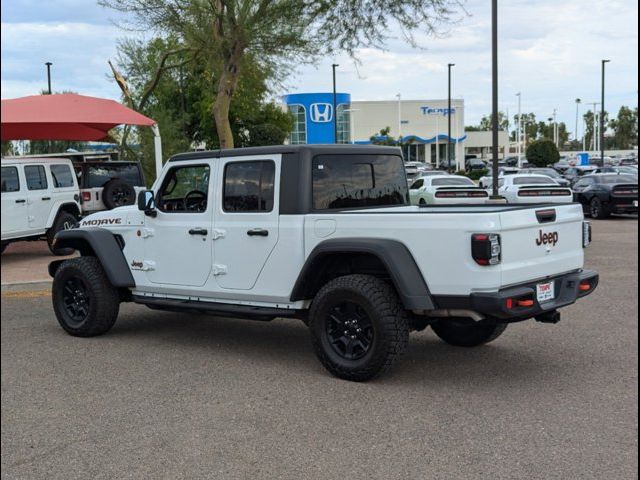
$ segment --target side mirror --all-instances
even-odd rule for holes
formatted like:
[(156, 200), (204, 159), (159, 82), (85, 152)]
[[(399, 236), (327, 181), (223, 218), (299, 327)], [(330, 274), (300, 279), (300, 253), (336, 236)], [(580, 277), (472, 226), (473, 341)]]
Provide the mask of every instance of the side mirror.
[(139, 193), (137, 200), (139, 210), (145, 212), (145, 214), (151, 216), (155, 216), (156, 212), (156, 206), (155, 201), (154, 192), (150, 190), (144, 190)]

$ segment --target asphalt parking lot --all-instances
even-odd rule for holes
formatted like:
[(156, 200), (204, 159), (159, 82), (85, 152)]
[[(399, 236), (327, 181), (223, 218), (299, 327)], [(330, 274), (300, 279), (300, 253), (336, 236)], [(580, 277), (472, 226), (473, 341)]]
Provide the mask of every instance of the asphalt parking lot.
[(305, 325), (288, 319), (267, 323), (156, 312), (134, 305), (123, 305), (118, 323), (108, 335), (91, 339), (70, 338), (57, 324), (47, 295), (36, 293), (12, 293), (2, 296), (2, 478), (84, 479), (117, 478), (313, 479), (318, 478), (382, 479), (543, 478), (618, 479), (637, 478), (638, 372), (638, 221), (630, 217), (594, 222), (594, 244), (588, 251), (587, 267), (601, 271), (601, 286), (595, 294), (565, 311), (560, 325), (541, 325), (532, 321), (511, 326), (499, 341), (472, 351), (446, 346), (428, 330), (413, 336), (408, 354), (389, 375), (365, 385), (333, 379), (314, 358)]

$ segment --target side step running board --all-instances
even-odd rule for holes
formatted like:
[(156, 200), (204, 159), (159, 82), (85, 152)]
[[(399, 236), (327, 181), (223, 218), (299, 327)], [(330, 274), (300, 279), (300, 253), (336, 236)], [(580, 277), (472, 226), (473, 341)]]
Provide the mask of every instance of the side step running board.
[(138, 296), (134, 295), (132, 298), (133, 302), (145, 305), (153, 309), (178, 312), (189, 312), (214, 315), (224, 317), (243, 318), (255, 320), (268, 321), (278, 317), (295, 318), (302, 318), (303, 315), (298, 310), (251, 306), (188, 300), (183, 300)]

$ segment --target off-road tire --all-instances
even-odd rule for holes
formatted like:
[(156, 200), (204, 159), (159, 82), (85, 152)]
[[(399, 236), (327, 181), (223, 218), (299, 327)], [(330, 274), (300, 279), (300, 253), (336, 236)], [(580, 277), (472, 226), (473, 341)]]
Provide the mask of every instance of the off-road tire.
[(102, 194), (102, 199), (105, 207), (109, 210), (122, 206), (133, 205), (136, 201), (136, 193), (134, 188), (130, 184), (123, 180), (119, 179), (113, 179), (104, 184)]
[[(313, 348), (320, 361), (329, 372), (342, 379), (353, 381), (365, 381), (370, 380), (388, 370), (399, 357), (406, 351), (409, 335), (409, 321), (394, 289), (387, 282), (372, 276), (356, 274), (336, 278), (325, 285), (317, 294), (312, 303), (309, 316), (309, 324)], [(361, 359), (348, 359), (340, 355), (331, 343), (329, 329), (329, 312), (343, 304), (356, 304), (360, 311), (365, 313), (373, 333), (369, 349)]]
[[(97, 258), (89, 256), (85, 256), (64, 261), (57, 270), (53, 281), (52, 292), (52, 299), (54, 311), (58, 321), (64, 330), (72, 336), (87, 337), (101, 335), (109, 331), (115, 323), (119, 311), (120, 297), (117, 289), (112, 286)], [(74, 319), (69, 310), (65, 305), (65, 295), (70, 295), (67, 289), (70, 283), (79, 282), (85, 289), (88, 300), (86, 317), (81, 320)]]
[(55, 248), (53, 244), (55, 236), (58, 232), (71, 228), (76, 224), (78, 220), (77, 217), (70, 213), (65, 211), (58, 212), (58, 214), (52, 226), (46, 233), (46, 240), (51, 253), (58, 256), (65, 256), (73, 253), (75, 249), (69, 248)]
[(591, 217), (595, 219), (604, 219), (609, 218), (611, 214), (609, 210), (603, 203), (601, 199), (595, 196), (591, 201), (589, 207), (589, 212)]
[(432, 328), (438, 337), (450, 345), (461, 347), (474, 347), (486, 344), (491, 342), (498, 338), (507, 328), (507, 323), (477, 323), (471, 319), (455, 318), (447, 318), (432, 324)]

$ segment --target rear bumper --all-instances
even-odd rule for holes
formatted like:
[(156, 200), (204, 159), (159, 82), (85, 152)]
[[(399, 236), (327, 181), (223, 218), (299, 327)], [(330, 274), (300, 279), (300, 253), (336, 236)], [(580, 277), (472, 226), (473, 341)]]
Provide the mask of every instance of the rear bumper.
[[(589, 295), (597, 288), (599, 280), (599, 274), (594, 271), (581, 270), (575, 272), (508, 287), (497, 292), (483, 293), (474, 293), (469, 296), (461, 297), (434, 297), (438, 309), (461, 309), (474, 311), (488, 318), (502, 322), (513, 322), (537, 317), (541, 317), (554, 312), (558, 309), (575, 303), (578, 299)], [(555, 283), (555, 299), (540, 303), (537, 299), (537, 284), (551, 282)], [(508, 308), (509, 299), (524, 299), (533, 300), (533, 305), (526, 307), (518, 307), (514, 301), (514, 307)], [(588, 282), (590, 286), (589, 291), (581, 291), (580, 284), (584, 282)]]
[[(519, 285), (507, 288), (496, 293), (475, 293), (470, 296), (472, 309), (489, 317), (497, 319), (514, 321), (527, 319), (543, 315), (574, 303), (579, 299), (592, 293), (597, 288), (599, 280), (599, 274), (594, 271), (581, 270), (576, 272), (539, 281)], [(555, 282), (555, 299), (541, 303), (538, 302), (536, 286), (540, 283), (545, 283), (551, 281)], [(508, 308), (508, 299), (521, 299), (520, 298), (533, 299), (533, 305), (529, 307), (520, 307)], [(581, 291), (579, 286), (587, 281), (591, 288), (587, 291)]]
[(637, 204), (638, 198), (620, 198), (612, 197), (609, 206), (613, 213), (638, 213), (638, 208)]

